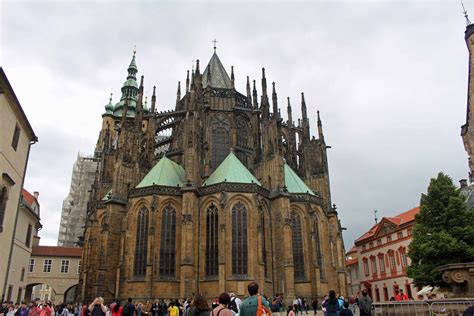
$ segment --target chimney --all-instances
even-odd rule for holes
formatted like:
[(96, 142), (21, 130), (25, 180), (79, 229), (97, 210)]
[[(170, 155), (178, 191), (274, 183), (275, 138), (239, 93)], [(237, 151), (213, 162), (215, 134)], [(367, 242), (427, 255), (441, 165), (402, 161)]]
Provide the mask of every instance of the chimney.
[(460, 188), (463, 189), (467, 187), (467, 179), (462, 179), (458, 182), (460, 182)]
[(34, 191), (33, 194), (36, 200), (38, 201), (39, 193), (38, 191)]

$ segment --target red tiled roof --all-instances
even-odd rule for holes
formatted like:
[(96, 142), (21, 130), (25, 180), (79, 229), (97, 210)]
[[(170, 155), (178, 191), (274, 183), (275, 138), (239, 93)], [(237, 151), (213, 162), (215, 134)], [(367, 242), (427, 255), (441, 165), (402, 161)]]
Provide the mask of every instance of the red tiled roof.
[(81, 257), (82, 255), (82, 248), (78, 247), (69, 247), (49, 246), (33, 246), (32, 249), (32, 256), (40, 256), (63, 257)]
[(374, 225), (370, 230), (365, 233), (355, 241), (359, 242), (370, 237), (374, 236), (378, 229), (382, 224), (385, 221), (389, 221), (398, 226), (405, 224), (414, 220), (417, 213), (419, 213), (420, 207), (419, 209), (419, 206), (414, 208), (395, 216), (396, 217), (384, 217), (379, 223)]
[(345, 253), (348, 254), (353, 253), (357, 251), (357, 249), (355, 245), (353, 245), (351, 249)]
[(22, 191), (22, 195), (25, 200), (28, 204), (30, 206), (31, 206), (36, 202), (39, 206), (39, 204), (35, 197), (25, 189), (23, 187)]
[(358, 259), (357, 257), (355, 258), (347, 259), (346, 262), (346, 266), (348, 266), (353, 265), (358, 263)]

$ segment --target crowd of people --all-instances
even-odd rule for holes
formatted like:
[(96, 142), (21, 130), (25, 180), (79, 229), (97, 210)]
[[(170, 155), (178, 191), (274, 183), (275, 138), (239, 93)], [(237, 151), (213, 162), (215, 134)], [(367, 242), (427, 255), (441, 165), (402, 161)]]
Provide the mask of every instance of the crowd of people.
[[(117, 299), (107, 305), (101, 297), (95, 298), (91, 304), (67, 304), (53, 305), (50, 300), (44, 301), (37, 299), (29, 303), (15, 304), (8, 302), (3, 303), (0, 309), (0, 316), (236, 316), (267, 316), (277, 312), (286, 312), (288, 316), (294, 316), (298, 314), (309, 314), (309, 310), (318, 311), (318, 301), (313, 299), (310, 306), (304, 297), (296, 297), (288, 307), (284, 303), (283, 293), (278, 293), (271, 299), (258, 293), (258, 284), (252, 281), (248, 286), (248, 297), (243, 300), (233, 293), (222, 293), (209, 304), (207, 299), (203, 295), (197, 294), (193, 298), (172, 300), (156, 299), (155, 301), (135, 302), (130, 298), (124, 303)], [(322, 312), (326, 316), (353, 316), (348, 301), (331, 290), (321, 303)], [(355, 303), (359, 305), (361, 316), (370, 316), (372, 301), (365, 290)]]

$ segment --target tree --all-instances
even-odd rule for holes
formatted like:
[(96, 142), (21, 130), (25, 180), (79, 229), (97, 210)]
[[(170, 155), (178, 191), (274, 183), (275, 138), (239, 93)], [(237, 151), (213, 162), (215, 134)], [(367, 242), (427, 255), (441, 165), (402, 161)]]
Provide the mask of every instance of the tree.
[(427, 194), (422, 194), (420, 202), (420, 212), (416, 215), (413, 230), (413, 238), (409, 248), (408, 255), (412, 261), (411, 266), (407, 268), (408, 276), (414, 279), (414, 283), (428, 285), (443, 285), (442, 276), (437, 267), (447, 264), (453, 263), (470, 262), (474, 261), (474, 209), (465, 203), (465, 198), (459, 189), (455, 187), (450, 177), (440, 172), (437, 177), (431, 179), (428, 189)]

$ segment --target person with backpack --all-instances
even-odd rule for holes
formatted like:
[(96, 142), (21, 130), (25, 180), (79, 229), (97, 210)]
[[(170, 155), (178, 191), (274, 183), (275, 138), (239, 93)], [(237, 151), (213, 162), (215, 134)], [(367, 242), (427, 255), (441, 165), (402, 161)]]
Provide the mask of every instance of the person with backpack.
[(239, 313), (239, 307), (242, 302), (234, 293), (231, 293), (229, 294), (230, 300), (227, 308), (231, 310), (236, 314), (238, 315)]
[(229, 308), (229, 304), (231, 300), (231, 299), (230, 295), (224, 292), (219, 295), (218, 299), (219, 305), (212, 310), (210, 316), (234, 316), (234, 312)]
[(267, 300), (262, 296), (258, 292), (258, 284), (252, 281), (248, 286), (248, 291), (250, 296), (243, 301), (240, 305), (240, 311), (239, 316), (261, 316), (265, 314), (267, 315), (271, 315), (270, 306)]
[[(132, 302), (132, 298), (128, 298), (127, 304), (123, 307), (122, 312), (122, 316), (134, 316), (135, 314), (135, 307), (133, 303)], [(92, 316), (94, 316), (93, 314)]]
[(325, 315), (330, 316), (338, 316), (340, 308), (339, 307), (339, 302), (336, 296), (336, 294), (334, 290), (330, 290), (329, 292), (329, 296), (324, 302), (322, 306), (326, 308), (326, 312)]
[(370, 297), (369, 298), (368, 293), (366, 289), (365, 288), (362, 292), (362, 295), (359, 297), (358, 302), (359, 309), (360, 313), (360, 316), (371, 316), (372, 305), (372, 301)]

